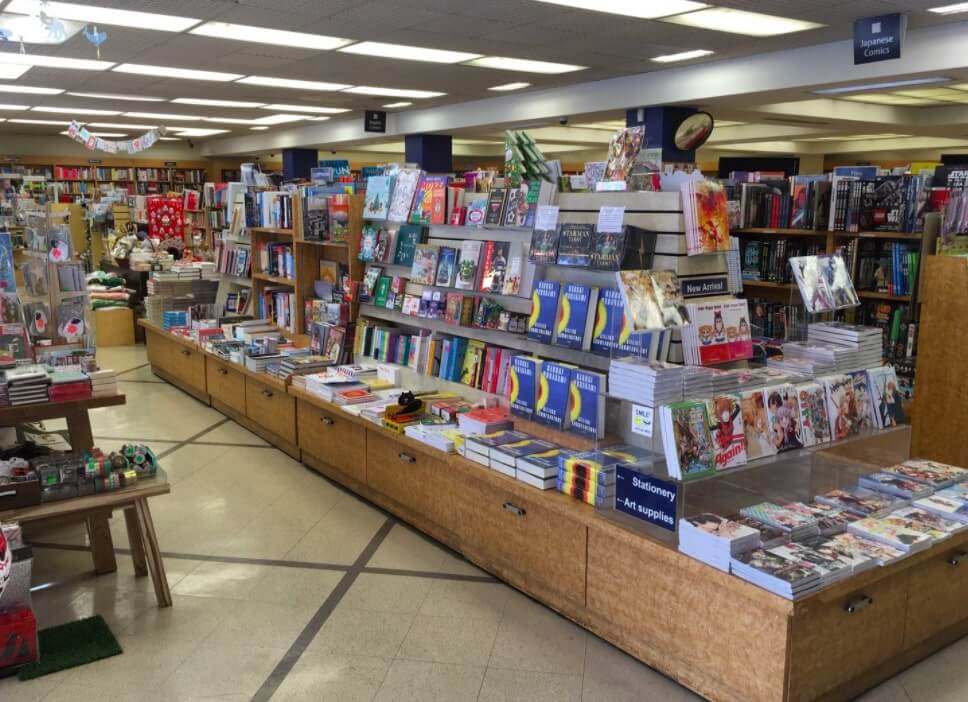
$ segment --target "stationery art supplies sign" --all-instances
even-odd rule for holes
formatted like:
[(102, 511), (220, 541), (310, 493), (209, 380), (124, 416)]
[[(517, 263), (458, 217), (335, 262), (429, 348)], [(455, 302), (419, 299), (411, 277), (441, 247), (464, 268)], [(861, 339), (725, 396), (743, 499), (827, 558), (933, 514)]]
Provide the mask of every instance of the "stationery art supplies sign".
[(677, 517), (678, 487), (674, 482), (662, 480), (642, 473), (628, 466), (620, 465), (616, 467), (615, 490), (615, 509), (635, 518), (671, 531), (675, 531)]

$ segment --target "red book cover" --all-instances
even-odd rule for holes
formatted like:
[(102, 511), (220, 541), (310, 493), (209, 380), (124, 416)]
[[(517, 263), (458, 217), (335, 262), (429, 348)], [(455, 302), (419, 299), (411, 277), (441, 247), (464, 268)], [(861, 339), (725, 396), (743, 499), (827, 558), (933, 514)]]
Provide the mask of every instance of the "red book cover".
[(418, 183), (410, 216), (410, 222), (416, 224), (444, 224), (446, 220), (446, 209), (448, 176), (440, 176), (422, 175)]

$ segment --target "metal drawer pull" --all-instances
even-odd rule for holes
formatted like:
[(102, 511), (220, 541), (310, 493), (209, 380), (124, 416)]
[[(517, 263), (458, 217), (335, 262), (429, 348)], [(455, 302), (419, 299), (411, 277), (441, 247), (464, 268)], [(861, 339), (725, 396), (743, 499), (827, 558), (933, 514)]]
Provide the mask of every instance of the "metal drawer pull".
[(273, 392), (272, 392), (268, 390), (262, 390), (261, 393), (264, 397), (269, 398), (273, 397)]
[(865, 609), (873, 604), (873, 600), (870, 596), (862, 595), (847, 603), (845, 610), (848, 614), (855, 614)]
[(335, 420), (332, 419), (328, 417), (320, 417), (321, 422), (327, 426), (331, 426), (335, 424)]
[(398, 457), (403, 461), (412, 464), (416, 463), (416, 459), (415, 457), (404, 452), (399, 452)]
[(16, 490), (10, 490), (8, 491), (0, 492), (0, 497), (9, 497), (18, 495)]
[(187, 356), (191, 355), (191, 351), (187, 349), (181, 349), (180, 351), (182, 355)]
[(956, 567), (959, 566), (961, 562), (968, 558), (968, 552), (960, 551), (949, 556), (948, 561), (949, 564)]
[(517, 506), (510, 502), (505, 502), (502, 508), (518, 517), (524, 517), (526, 514), (526, 509)]
[(228, 372), (226, 369), (222, 368), (217, 368), (217, 371), (219, 374), (224, 376), (228, 374)]

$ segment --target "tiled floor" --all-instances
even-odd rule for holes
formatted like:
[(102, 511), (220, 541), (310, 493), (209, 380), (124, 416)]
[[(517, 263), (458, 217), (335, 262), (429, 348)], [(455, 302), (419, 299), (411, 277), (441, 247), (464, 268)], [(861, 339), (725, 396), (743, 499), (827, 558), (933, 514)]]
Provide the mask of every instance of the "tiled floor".
[[(171, 609), (157, 610), (149, 578), (134, 579), (130, 559), (119, 555), (119, 573), (94, 578), (82, 528), (62, 528), (28, 533), (32, 542), (60, 545), (35, 549), (33, 602), (42, 627), (98, 613), (106, 618), (125, 650), (123, 655), (26, 683), (0, 679), (0, 700), (14, 702), (95, 700), (113, 702), (249, 701), (390, 701), (591, 702), (699, 700), (696, 696), (323, 479), (208, 407), (158, 380), (150, 373), (142, 347), (100, 351), (102, 366), (118, 368), (128, 405), (95, 411), (91, 420), (100, 446), (113, 449), (128, 440), (142, 440), (161, 452), (173, 493), (150, 502), (175, 602)], [(932, 657), (864, 696), (865, 702), (942, 702), (968, 699), (968, 638)], [(127, 546), (123, 520), (116, 516), (111, 529), (119, 549)]]

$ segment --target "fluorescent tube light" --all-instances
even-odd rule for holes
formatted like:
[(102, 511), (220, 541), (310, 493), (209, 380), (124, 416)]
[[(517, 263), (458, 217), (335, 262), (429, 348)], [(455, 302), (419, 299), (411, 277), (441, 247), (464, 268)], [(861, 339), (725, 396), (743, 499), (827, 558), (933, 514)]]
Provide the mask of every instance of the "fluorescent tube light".
[(183, 139), (176, 137), (160, 137), (158, 138), (162, 141), (180, 141)]
[(824, 26), (818, 23), (759, 13), (718, 7), (663, 18), (662, 21), (692, 27), (758, 37), (773, 36), (803, 31)]
[(0, 92), (24, 94), (31, 94), (54, 95), (65, 93), (63, 89), (23, 86), (14, 84), (10, 85), (5, 85), (0, 85)]
[(122, 113), (116, 110), (103, 110), (82, 108), (53, 106), (36, 106), (31, 111), (40, 112), (86, 115), (115, 116)]
[(151, 97), (129, 94), (95, 93), (69, 92), (67, 94), (72, 96), (96, 99), (105, 99), (125, 101), (150, 102), (164, 102), (165, 98)]
[(247, 76), (237, 80), (236, 82), (243, 84), (282, 88), (297, 89), (313, 91), (339, 91), (351, 87), (349, 84), (341, 84), (303, 80), (279, 78), (263, 76)]
[(682, 61), (700, 57), (712, 54), (715, 52), (708, 50), (692, 50), (678, 53), (658, 56), (651, 59), (652, 61), (662, 63)]
[(228, 133), (230, 130), (221, 129), (199, 128), (172, 128), (179, 136), (186, 137), (203, 137), (217, 134)]
[(237, 124), (242, 125), (256, 124), (257, 122), (252, 119), (237, 118), (217, 117), (200, 117), (201, 121), (217, 123)]
[(708, 7), (706, 3), (696, 2), (689, 0), (537, 0), (550, 4), (600, 12), (647, 19), (652, 19), (697, 10)]
[(257, 131), (262, 131), (267, 130), (270, 128), (267, 126), (253, 126), (255, 127), (250, 127), (250, 130)]
[(400, 108), (410, 106), (414, 103), (407, 101), (399, 101), (401, 102), (396, 102), (382, 105), (382, 107), (391, 109), (396, 108)]
[(350, 108), (344, 108), (322, 107), (301, 105), (285, 104), (268, 104), (261, 106), (261, 109), (277, 111), (278, 112), (306, 112), (316, 114), (337, 114), (351, 111)]
[(61, 21), (59, 25), (54, 25), (40, 21), (38, 17), (3, 12), (0, 16), (0, 29), (4, 30), (9, 37), (27, 44), (44, 45), (59, 45), (64, 43), (84, 29), (85, 25), (79, 22)]
[(42, 67), (98, 71), (105, 70), (113, 66), (115, 62), (81, 59), (66, 57), (35, 54), (22, 54), (18, 52), (0, 52), (0, 64), (9, 64), (26, 67), (17, 77), (31, 67)]
[(87, 127), (91, 127), (113, 129), (118, 129), (139, 130), (143, 129), (147, 130), (156, 128), (160, 125), (154, 124), (130, 124), (101, 122), (91, 122), (86, 125)]
[(308, 49), (320, 51), (336, 49), (353, 42), (354, 40), (328, 36), (251, 26), (211, 21), (194, 28), (188, 33), (223, 39), (270, 44)]
[(183, 115), (163, 113), (139, 112), (126, 112), (123, 116), (128, 117), (152, 119), (162, 120), (185, 121), (201, 121), (203, 117), (195, 115)]
[(258, 102), (254, 102), (227, 100), (186, 98), (178, 98), (170, 100), (171, 103), (208, 106), (227, 107), (250, 108), (258, 108), (264, 106), (264, 103)]
[(22, 65), (11, 65), (13, 64), (4, 65), (0, 64), (0, 79), (15, 80), (19, 78), (30, 69), (30, 66)]
[[(88, 132), (92, 135), (104, 138), (113, 138), (124, 137), (128, 135), (125, 133), (113, 132)], [(69, 135), (69, 131), (63, 131), (58, 134), (65, 135)]]
[(12, 104), (0, 104), (0, 110), (13, 111), (20, 111), (29, 110), (30, 106), (26, 105)]
[(338, 49), (342, 52), (393, 59), (431, 62), (449, 64), (467, 61), (481, 56), (481, 54), (426, 48), (406, 45), (369, 41), (363, 41)]
[(861, 84), (855, 84), (814, 90), (814, 94), (827, 95), (833, 95), (875, 90), (881, 90), (908, 86), (933, 84), (946, 82), (951, 79), (945, 77), (925, 77), (877, 83)]
[(492, 56), (488, 56), (466, 62), (466, 65), (502, 70), (548, 74), (558, 74), (587, 69), (587, 67), (575, 65), (541, 61)]
[(118, 72), (167, 78), (177, 78), (221, 82), (235, 81), (243, 76), (237, 74), (180, 68), (140, 64), (124, 63), (114, 67), (114, 71)]
[[(308, 121), (326, 121), (332, 118), (328, 116), (306, 116), (304, 119)], [(968, 95), (965, 96), (968, 97)]]
[(259, 125), (273, 125), (286, 123), (305, 120), (308, 118), (304, 115), (288, 114), (275, 114), (253, 120), (249, 123)]
[(531, 84), (527, 82), (513, 82), (505, 84), (491, 87), (487, 90), (494, 91), (512, 91), (522, 89), (530, 86)]
[(964, 2), (932, 8), (928, 8), (929, 12), (940, 14), (955, 14), (964, 12), (968, 12), (968, 2)]
[(442, 92), (388, 88), (368, 86), (355, 86), (343, 91), (347, 93), (376, 96), (415, 98), (430, 98), (443, 96), (447, 94)]
[(70, 122), (52, 120), (30, 119), (9, 119), (7, 122), (23, 124), (44, 125), (48, 125), (66, 127), (70, 127)]
[(53, 1), (42, 3), (38, 0), (13, 0), (3, 9), (7, 12), (37, 16), (42, 8), (49, 17), (55, 17), (62, 20), (73, 20), (89, 24), (120, 26), (158, 31), (181, 32), (199, 23), (200, 19), (95, 6)]

